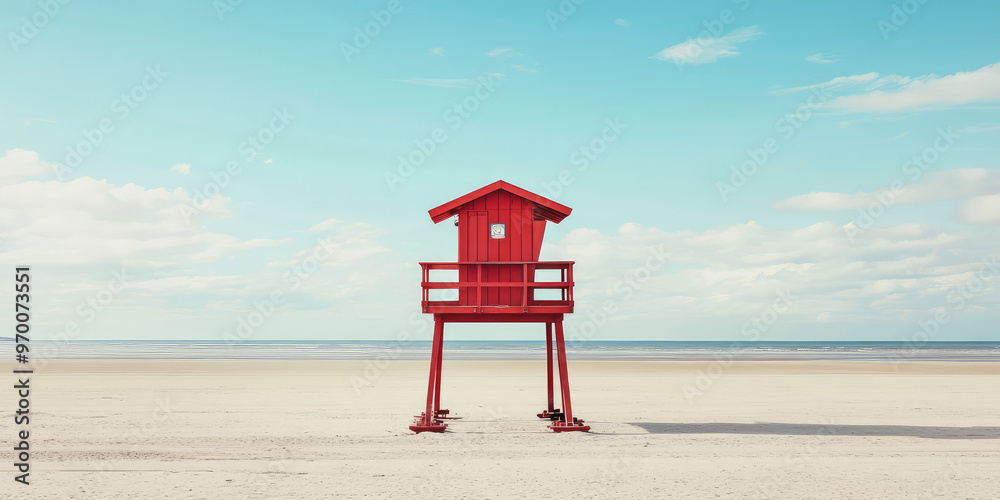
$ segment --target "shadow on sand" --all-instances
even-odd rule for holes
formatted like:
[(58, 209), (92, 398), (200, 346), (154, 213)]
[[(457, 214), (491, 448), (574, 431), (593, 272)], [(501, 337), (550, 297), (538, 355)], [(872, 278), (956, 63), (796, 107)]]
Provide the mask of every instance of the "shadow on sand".
[(892, 436), (915, 437), (934, 439), (1000, 439), (1000, 427), (975, 426), (971, 427), (919, 426), (895, 425), (856, 425), (775, 423), (768, 422), (750, 423), (667, 423), (633, 422), (629, 424), (639, 427), (652, 434), (737, 434), (760, 435), (783, 435), (798, 436), (802, 435), (849, 436)]

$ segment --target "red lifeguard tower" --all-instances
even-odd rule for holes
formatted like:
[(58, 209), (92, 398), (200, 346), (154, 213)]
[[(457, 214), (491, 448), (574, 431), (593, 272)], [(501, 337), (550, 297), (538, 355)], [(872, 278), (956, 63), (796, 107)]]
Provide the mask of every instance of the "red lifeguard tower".
[[(573, 261), (541, 262), (539, 257), (546, 221), (559, 223), (571, 213), (570, 208), (503, 181), (498, 181), (430, 210), (429, 214), (434, 224), (455, 216), (458, 229), (458, 262), (422, 262), (422, 312), (434, 315), (435, 321), (426, 407), (409, 428), (416, 432), (444, 432), (449, 411), (440, 408), (441, 376), (444, 329), (446, 323), (516, 322), (545, 324), (548, 402), (547, 409), (536, 416), (553, 421), (548, 427), (556, 432), (590, 430), (583, 421), (573, 417), (570, 394), (562, 316), (573, 311)], [(554, 408), (553, 329), (557, 356), (563, 410)], [(437, 270), (458, 270), (458, 281), (449, 282), (431, 281), (431, 272)], [(457, 290), (457, 300), (430, 300), (430, 290)], [(538, 270), (558, 270), (560, 281), (534, 281)], [(542, 300), (534, 298), (536, 290), (557, 290), (561, 298)]]

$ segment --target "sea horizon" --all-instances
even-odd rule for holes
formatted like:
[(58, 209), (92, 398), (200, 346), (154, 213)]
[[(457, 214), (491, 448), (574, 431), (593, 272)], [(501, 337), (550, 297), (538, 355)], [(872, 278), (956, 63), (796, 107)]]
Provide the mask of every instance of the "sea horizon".
[[(878, 360), (969, 361), (1000, 362), (1000, 341), (931, 341), (918, 343), (901, 341), (683, 341), (679, 340), (613, 341), (570, 341), (566, 342), (568, 355), (575, 360), (597, 360), (674, 361), (724, 358), (742, 360)], [(358, 360), (383, 358), (425, 360), (430, 354), (431, 341), (427, 340), (400, 341), (370, 340), (257, 340), (237, 341), (215, 340), (76, 340), (63, 342), (35, 340), (36, 357), (47, 359), (132, 359), (231, 360), (270, 359)], [(444, 351), (446, 359), (481, 360), (544, 360), (546, 343), (542, 340), (454, 340), (445, 342)]]

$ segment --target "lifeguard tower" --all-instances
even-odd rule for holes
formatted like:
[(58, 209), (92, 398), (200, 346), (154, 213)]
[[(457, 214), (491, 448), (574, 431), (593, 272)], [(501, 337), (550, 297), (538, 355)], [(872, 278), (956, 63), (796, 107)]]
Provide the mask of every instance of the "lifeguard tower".
[[(545, 323), (548, 397), (547, 409), (536, 416), (553, 422), (548, 427), (556, 432), (590, 430), (583, 421), (573, 417), (570, 393), (562, 316), (573, 312), (573, 261), (541, 262), (539, 256), (546, 222), (559, 223), (571, 213), (570, 208), (503, 181), (498, 181), (430, 210), (429, 215), (435, 224), (453, 217), (458, 228), (458, 262), (422, 262), (422, 312), (433, 315), (435, 319), (426, 407), (409, 428), (415, 432), (443, 432), (448, 425), (443, 422), (449, 418), (449, 410), (440, 409), (442, 361), (444, 330), (447, 323)], [(558, 364), (562, 409), (554, 408), (553, 332)], [(431, 272), (440, 270), (457, 271), (457, 281), (431, 281)], [(457, 290), (457, 300), (431, 300), (431, 290)], [(560, 276), (559, 281), (535, 281), (536, 271)], [(537, 290), (555, 290), (559, 298), (535, 299)]]

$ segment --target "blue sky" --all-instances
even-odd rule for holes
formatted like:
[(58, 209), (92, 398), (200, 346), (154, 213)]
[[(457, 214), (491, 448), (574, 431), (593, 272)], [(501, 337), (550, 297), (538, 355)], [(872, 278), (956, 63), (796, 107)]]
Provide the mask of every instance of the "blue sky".
[[(761, 340), (812, 339), (910, 340), (938, 310), (950, 313), (933, 340), (996, 339), (995, 271), (983, 262), (997, 253), (1000, 189), (996, 160), (1000, 130), (1000, 49), (994, 23), (1000, 7), (981, 3), (853, 2), (826, 3), (731, 1), (689, 3), (521, 2), (448, 4), (412, 2), (300, 3), (294, 7), (246, 1), (229, 9), (225, 0), (143, 5), (128, 2), (68, 3), (48, 12), (32, 2), (2, 7), (0, 114), (0, 211), (0, 254), (5, 262), (33, 263), (44, 277), (39, 297), (52, 313), (38, 324), (56, 334), (79, 322), (83, 338), (225, 338), (275, 289), (288, 296), (247, 338), (394, 338), (402, 330), (426, 337), (425, 324), (412, 318), (418, 299), (416, 261), (454, 259), (454, 228), (431, 224), (425, 210), (500, 178), (575, 208), (572, 217), (549, 229), (543, 258), (569, 258), (580, 262), (578, 331), (588, 322), (586, 312), (610, 297), (620, 308), (585, 338), (747, 340), (744, 325), (767, 312), (780, 289), (802, 297), (764, 331)], [(325, 237), (336, 250), (296, 290), (284, 276)], [(667, 264), (626, 298), (614, 287), (664, 244)], [(410, 175), (397, 177), (399, 158), (413, 155), (439, 131), (445, 137)], [(99, 310), (87, 305), (121, 268), (134, 277)], [(731, 169), (760, 156), (760, 149), (773, 149), (738, 186)], [(913, 155), (934, 157), (918, 178), (906, 172)], [(534, 338), (528, 330), (491, 329), (487, 337)], [(269, 139), (255, 155), (245, 154), (251, 135)], [(869, 228), (859, 210), (871, 212), (874, 202), (882, 206)], [(890, 204), (874, 196), (899, 183)], [(91, 151), (68, 169), (83, 140)], [(220, 182), (232, 161), (240, 172)], [(114, 129), (93, 141), (102, 124)], [(456, 335), (479, 339), (471, 328)], [(562, 171), (573, 183), (558, 183)]]

